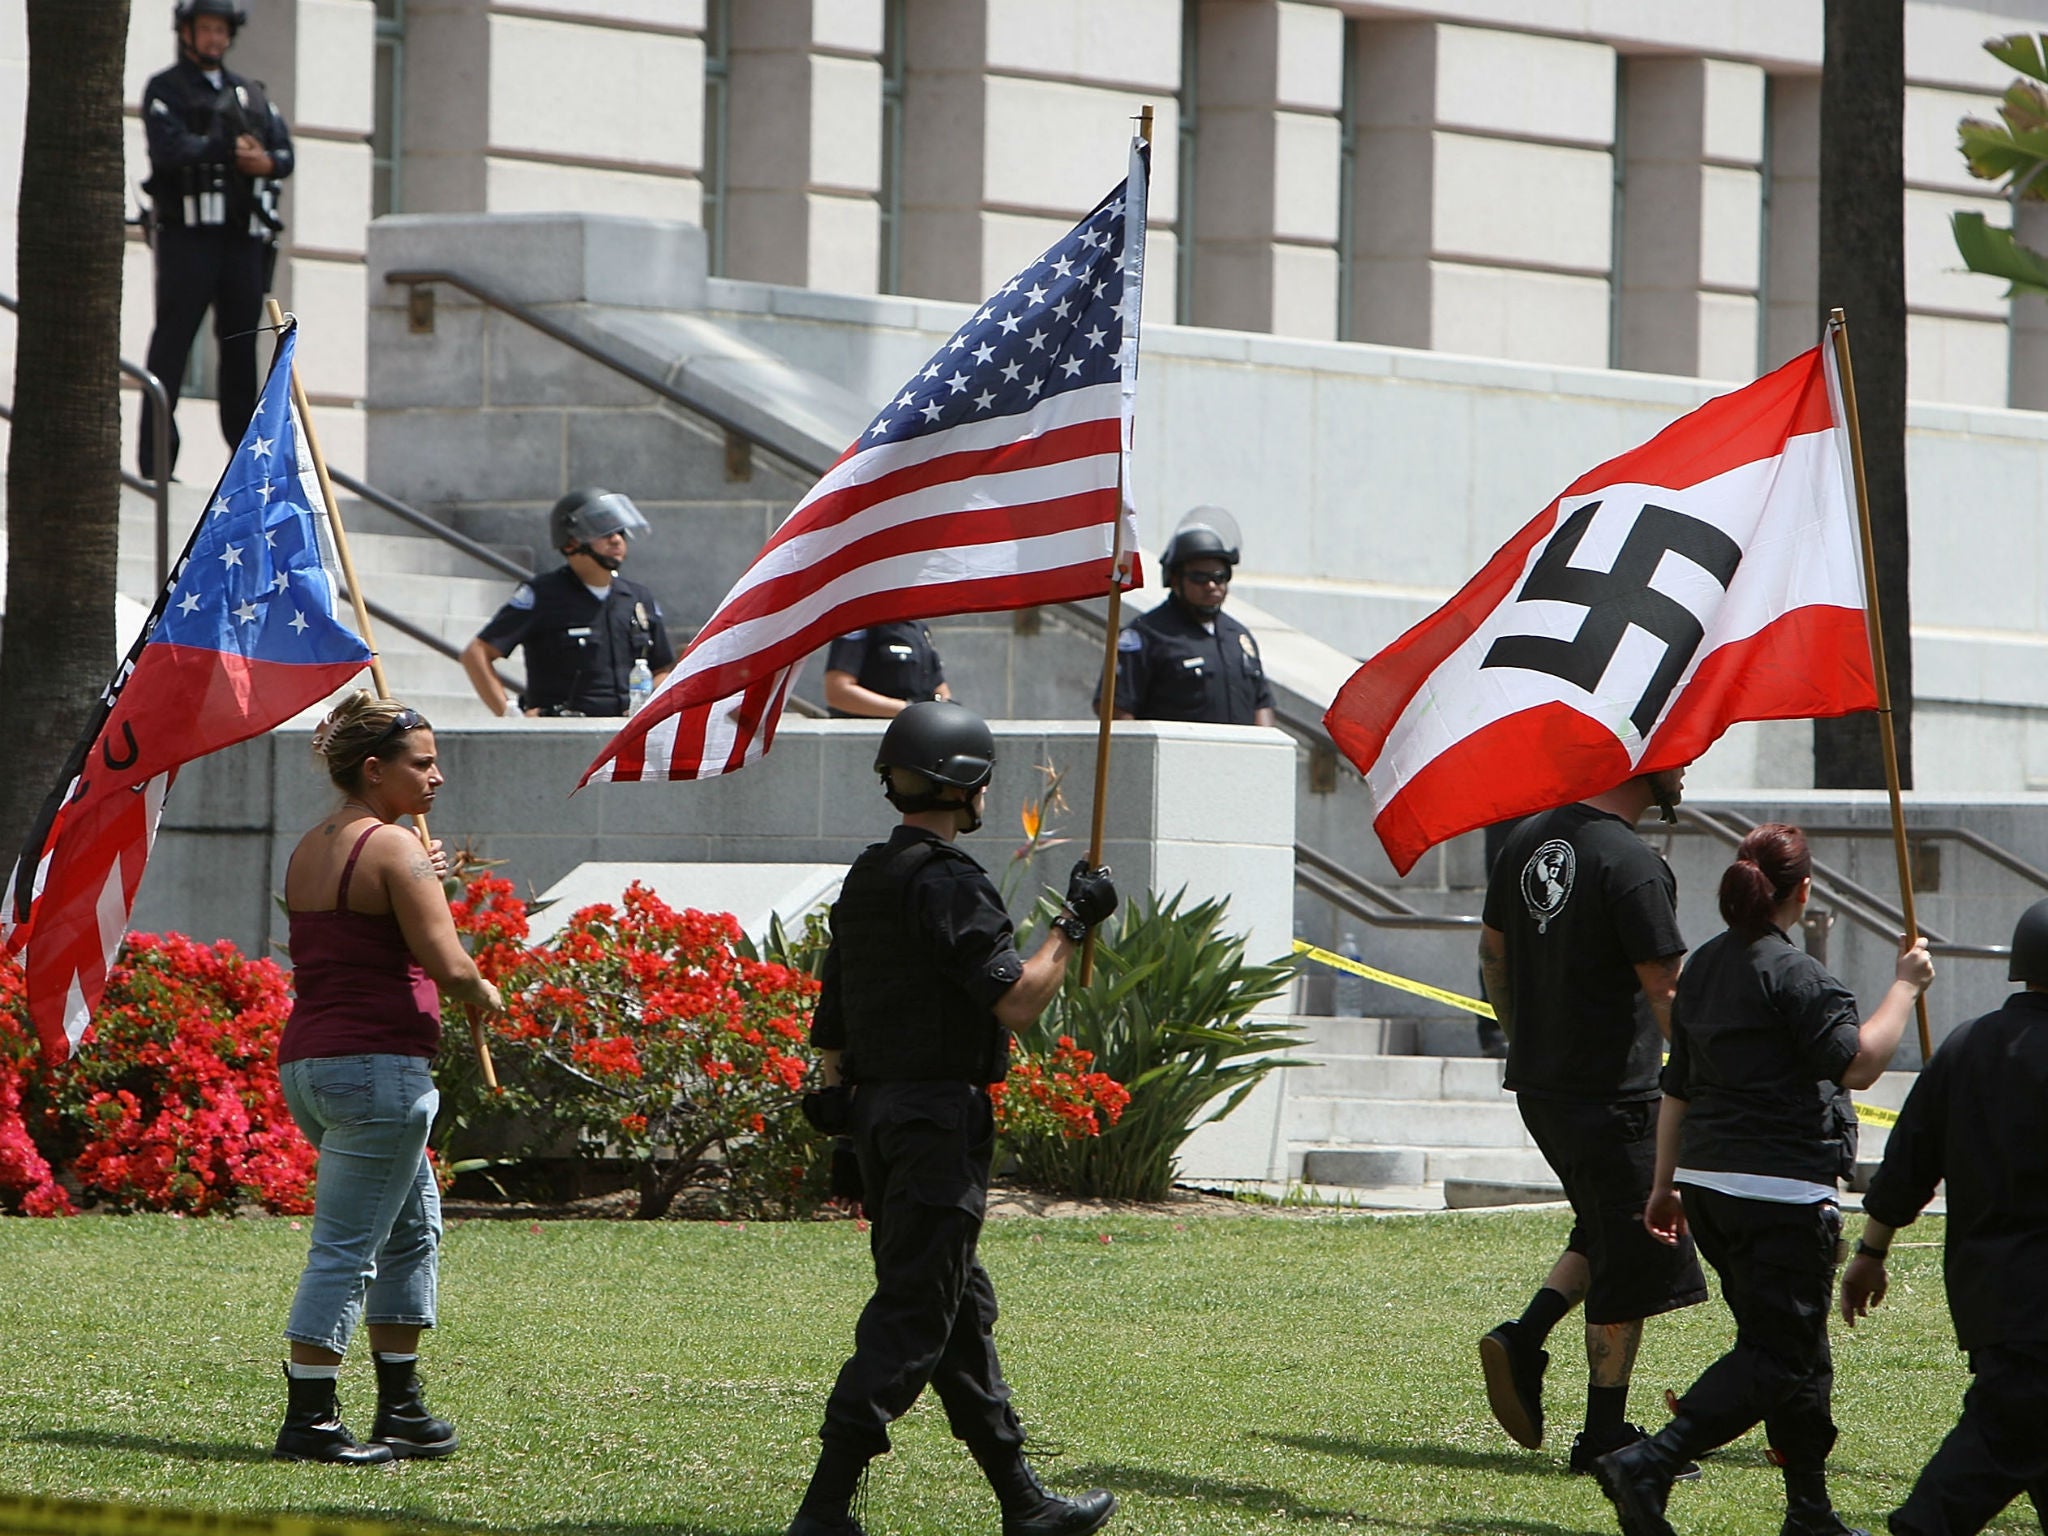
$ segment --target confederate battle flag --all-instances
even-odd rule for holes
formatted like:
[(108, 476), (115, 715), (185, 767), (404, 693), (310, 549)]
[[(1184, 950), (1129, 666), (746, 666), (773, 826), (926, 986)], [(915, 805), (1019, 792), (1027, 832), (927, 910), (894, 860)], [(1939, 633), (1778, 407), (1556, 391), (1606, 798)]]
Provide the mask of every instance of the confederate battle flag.
[(1509, 542), (1450, 602), (1362, 666), (1345, 685), (1324, 718), (1333, 739), (1365, 776), (1375, 801), (1374, 827), (1394, 866), (1404, 874), (1428, 848), (1456, 834), (1600, 793), (1631, 777), (1691, 763), (1735, 721), (1836, 716), (1877, 707), (1846, 431), (1830, 351), (1820, 347), (1745, 388), (1710, 401), (1639, 447), (1583, 475)]

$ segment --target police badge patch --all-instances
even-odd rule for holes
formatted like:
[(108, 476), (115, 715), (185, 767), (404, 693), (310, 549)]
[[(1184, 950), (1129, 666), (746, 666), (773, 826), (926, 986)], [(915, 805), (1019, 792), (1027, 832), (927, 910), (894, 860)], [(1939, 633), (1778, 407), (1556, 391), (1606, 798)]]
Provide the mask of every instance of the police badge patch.
[(1548, 923), (1556, 917), (1569, 899), (1575, 879), (1576, 855), (1574, 847), (1567, 840), (1553, 839), (1543, 843), (1532, 853), (1521, 874), (1520, 883), (1526, 907), (1540, 934), (1547, 932)]

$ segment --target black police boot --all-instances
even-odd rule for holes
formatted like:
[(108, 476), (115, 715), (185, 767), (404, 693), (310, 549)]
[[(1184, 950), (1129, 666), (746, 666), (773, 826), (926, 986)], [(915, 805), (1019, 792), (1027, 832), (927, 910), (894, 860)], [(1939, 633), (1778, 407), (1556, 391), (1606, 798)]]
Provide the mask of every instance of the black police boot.
[(1656, 1435), (1644, 1438), (1598, 1458), (1593, 1464), (1593, 1473), (1604, 1493), (1614, 1505), (1624, 1536), (1677, 1536), (1664, 1515), (1669, 1492), (1688, 1461), (1693, 1425), (1681, 1414)]
[(1017, 1446), (973, 1451), (999, 1501), (1003, 1512), (1002, 1536), (1085, 1536), (1105, 1525), (1117, 1507), (1114, 1495), (1103, 1489), (1092, 1489), (1072, 1500), (1053, 1493), (1043, 1486)]
[(336, 1378), (292, 1378), (287, 1368), (288, 1398), (287, 1413), (273, 1451), (273, 1459), (287, 1461), (310, 1461), (346, 1466), (384, 1464), (395, 1459), (390, 1446), (359, 1443), (339, 1417)]
[(1825, 1472), (1821, 1470), (1796, 1471), (1787, 1467), (1783, 1472), (1788, 1510), (1779, 1536), (1870, 1536), (1867, 1532), (1849, 1526), (1834, 1510), (1826, 1488)]
[(787, 1530), (787, 1536), (866, 1536), (852, 1510), (871, 1456), (829, 1439), (823, 1445), (813, 1476), (798, 1510)]
[[(1607, 1436), (1597, 1437), (1583, 1431), (1575, 1435), (1568, 1457), (1568, 1469), (1575, 1475), (1594, 1476), (1599, 1459), (1614, 1451), (1648, 1438), (1646, 1432), (1640, 1425), (1624, 1422)], [(1675, 1481), (1698, 1481), (1703, 1474), (1698, 1462), (1687, 1460), (1676, 1473)]]
[(432, 1416), (425, 1406), (415, 1367), (416, 1358), (395, 1359), (379, 1353), (373, 1357), (378, 1381), (378, 1406), (370, 1438), (372, 1442), (384, 1444), (400, 1459), (435, 1458), (451, 1454), (460, 1443), (453, 1424)]

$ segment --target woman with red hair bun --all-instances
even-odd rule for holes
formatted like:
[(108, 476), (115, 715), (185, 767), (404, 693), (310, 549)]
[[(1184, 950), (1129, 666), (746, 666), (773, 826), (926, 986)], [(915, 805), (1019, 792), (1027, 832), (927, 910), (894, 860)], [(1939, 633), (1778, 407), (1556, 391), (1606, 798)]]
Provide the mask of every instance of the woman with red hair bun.
[(1628, 1536), (1668, 1536), (1665, 1499), (1680, 1467), (1762, 1423), (1783, 1470), (1788, 1510), (1780, 1536), (1859, 1536), (1832, 1510), (1824, 1466), (1836, 1436), (1827, 1330), (1840, 1242), (1839, 1181), (1854, 1169), (1857, 1124), (1848, 1090), (1874, 1084), (1894, 1055), (1907, 1017), (1935, 974), (1924, 940), (1901, 944), (1894, 982), (1866, 1019), (1848, 989), (1789, 939), (1811, 896), (1811, 856), (1797, 827), (1764, 823), (1747, 834), (1720, 884), (1719, 906), (1728, 929), (1699, 948), (1678, 979), (1658, 1132), (1657, 1165), (1643, 1223), (1666, 1244), (1689, 1232), (1716, 1271), (1737, 1327), (1735, 1341), (1678, 1402), (1676, 1414), (1661, 1432), (1600, 1459), (1595, 1470)]

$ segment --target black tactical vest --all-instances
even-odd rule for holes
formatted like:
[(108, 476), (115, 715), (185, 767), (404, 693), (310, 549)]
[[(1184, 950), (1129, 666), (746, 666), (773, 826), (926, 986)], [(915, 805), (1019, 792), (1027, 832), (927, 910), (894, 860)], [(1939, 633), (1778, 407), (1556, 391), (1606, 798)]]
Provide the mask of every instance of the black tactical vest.
[(842, 1069), (849, 1081), (956, 1081), (979, 1085), (999, 1081), (1007, 1069), (1007, 1031), (938, 966), (931, 943), (917, 931), (906, 901), (910, 887), (929, 862), (961, 856), (939, 843), (922, 840), (892, 851), (889, 844), (871, 845), (850, 867), (831, 915), (840, 968), (840, 995), (847, 1036)]

